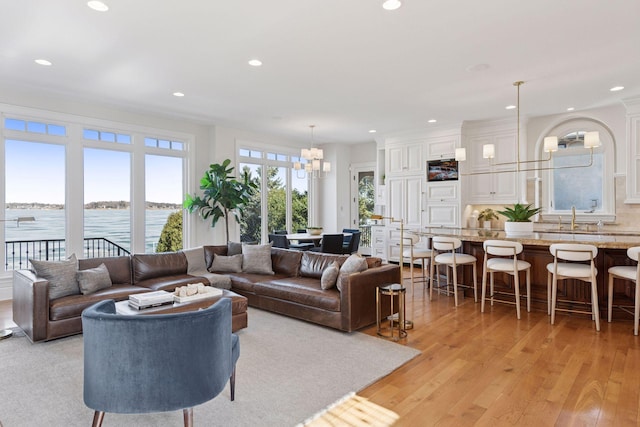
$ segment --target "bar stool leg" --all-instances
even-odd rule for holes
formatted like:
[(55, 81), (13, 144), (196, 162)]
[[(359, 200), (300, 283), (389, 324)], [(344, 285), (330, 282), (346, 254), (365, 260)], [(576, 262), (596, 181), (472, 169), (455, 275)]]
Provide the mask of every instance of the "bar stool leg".
[(481, 313), (484, 313), (485, 309), (486, 289), (486, 277), (488, 273), (487, 271), (486, 260), (486, 256), (485, 259), (483, 270), (482, 286), (481, 297)]
[[(457, 285), (457, 269), (455, 265), (452, 266), (453, 273), (453, 277), (454, 297), (454, 302), (456, 307), (458, 306), (458, 302)], [(448, 268), (447, 271), (448, 273)]]
[(513, 275), (514, 277), (514, 286), (515, 296), (516, 302), (515, 300), (516, 305), (517, 319), (521, 319), (520, 297), (519, 280), (519, 271), (515, 270)]
[(548, 315), (552, 314), (551, 313), (551, 307), (552, 281), (552, 273), (548, 271), (547, 290), (547, 301)]
[(634, 335), (638, 335), (639, 322), (640, 314), (640, 289), (639, 285), (636, 281), (635, 284), (635, 293), (634, 316)]
[(495, 292), (494, 281), (494, 272), (492, 271), (491, 270), (489, 274), (490, 280), (490, 297), (491, 305), (493, 308), (494, 304), (494, 296)]
[(530, 268), (526, 270), (526, 276), (527, 296), (527, 312), (531, 312), (531, 279)]
[(608, 283), (608, 307), (607, 318), (609, 323), (611, 323), (612, 319), (612, 310), (613, 296), (613, 292), (614, 276), (610, 273), (609, 272)]
[(592, 309), (597, 331), (600, 331), (600, 320), (599, 309), (597, 289), (597, 285), (596, 280), (593, 275), (591, 279), (592, 297)]
[(473, 278), (474, 296), (474, 302), (476, 303), (478, 302), (477, 287), (477, 263), (475, 262), (472, 264), (473, 268), (472, 270), (473, 274)]
[(553, 326), (555, 319), (555, 310), (557, 295), (557, 278), (554, 273), (552, 283), (551, 307), (551, 323)]

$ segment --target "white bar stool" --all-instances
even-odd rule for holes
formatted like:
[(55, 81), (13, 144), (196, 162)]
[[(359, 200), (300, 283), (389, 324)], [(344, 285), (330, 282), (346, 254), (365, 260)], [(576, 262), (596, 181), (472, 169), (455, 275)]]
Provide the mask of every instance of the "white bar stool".
[[(514, 282), (515, 300), (517, 319), (521, 319), (520, 300), (520, 289), (519, 273), (526, 270), (526, 285), (527, 311), (530, 312), (531, 302), (530, 298), (531, 280), (531, 264), (526, 261), (516, 258), (523, 250), (523, 245), (519, 242), (499, 240), (488, 240), (483, 243), (483, 247), (485, 251), (483, 267), (482, 295), (481, 300), (481, 312), (484, 312), (486, 293), (486, 277), (488, 273), (490, 277), (490, 292), (491, 306), (494, 306), (494, 273), (506, 273), (514, 277)], [(499, 301), (501, 302), (510, 303), (510, 301)], [(493, 255), (490, 259), (489, 255)]]
[(404, 258), (409, 258), (410, 266), (411, 285), (412, 289), (412, 295), (415, 295), (414, 290), (414, 262), (420, 260), (422, 276), (421, 280), (424, 285), (423, 291), (426, 291), (427, 278), (425, 272), (425, 263), (428, 261), (430, 265), (432, 253), (430, 248), (415, 246), (418, 245), (421, 239), (419, 235), (415, 234), (411, 234), (405, 230), (405, 234), (410, 234), (409, 236), (403, 238), (403, 246), (409, 249), (403, 249), (402, 260), (401, 265), (404, 265)]
[[(571, 279), (576, 279), (585, 282), (591, 283), (591, 294), (592, 318), (595, 322), (596, 330), (600, 332), (600, 325), (596, 276), (597, 276), (597, 271), (595, 267), (594, 260), (598, 252), (598, 248), (592, 245), (580, 244), (552, 244), (549, 249), (554, 258), (554, 262), (547, 264), (548, 278), (548, 304), (549, 302), (549, 291), (551, 291), (550, 311), (551, 317), (551, 324), (555, 323), (555, 310), (562, 311), (582, 313), (588, 314), (588, 312), (569, 309), (562, 309), (556, 308), (557, 302), (557, 284), (558, 280)], [(589, 261), (589, 264), (579, 263)], [(569, 262), (558, 262), (563, 261)]]
[[(430, 301), (432, 297), (434, 285), (432, 281), (434, 268), (440, 265), (444, 265), (451, 267), (453, 275), (453, 285), (455, 306), (458, 306), (458, 295), (457, 290), (458, 286), (457, 277), (457, 266), (472, 265), (473, 269), (473, 278), (474, 300), (477, 303), (477, 259), (472, 255), (461, 253), (456, 253), (456, 250), (461, 247), (462, 243), (460, 239), (451, 237), (441, 236), (434, 236), (432, 239), (432, 250), (430, 274)], [(438, 276), (438, 287), (439, 285), (439, 274)]]
[[(611, 322), (612, 318), (613, 292), (614, 279), (621, 279), (633, 282), (635, 286), (634, 311), (634, 335), (638, 335), (640, 307), (640, 288), (638, 284), (640, 280), (640, 262), (635, 266), (613, 266), (608, 269), (608, 322)], [(640, 252), (640, 246), (638, 247), (632, 247), (627, 250), (627, 256), (638, 263)], [(623, 307), (619, 307), (623, 310), (629, 312)]]

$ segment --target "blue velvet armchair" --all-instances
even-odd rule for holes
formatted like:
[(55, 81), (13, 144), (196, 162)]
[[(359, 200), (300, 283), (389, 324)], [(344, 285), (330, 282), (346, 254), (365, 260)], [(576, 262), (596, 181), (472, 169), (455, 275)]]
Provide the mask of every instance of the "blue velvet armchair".
[(239, 341), (237, 336), (231, 332), (231, 299), (222, 298), (209, 308), (197, 311), (155, 315), (119, 315), (115, 313), (114, 300), (101, 301), (86, 309), (82, 314), (84, 342), (84, 403), (95, 411), (93, 425), (101, 426), (105, 412), (122, 413), (145, 413), (183, 410), (185, 426), (193, 426), (193, 407), (210, 400), (222, 392), (229, 380), (231, 400), (234, 400), (235, 377), (235, 365), (239, 355)]

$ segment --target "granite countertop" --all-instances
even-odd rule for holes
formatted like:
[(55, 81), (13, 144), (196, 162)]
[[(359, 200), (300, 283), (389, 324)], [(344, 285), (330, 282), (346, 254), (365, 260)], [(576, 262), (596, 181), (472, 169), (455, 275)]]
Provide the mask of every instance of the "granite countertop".
[(609, 233), (583, 232), (577, 231), (573, 232), (565, 231), (535, 231), (531, 234), (519, 236), (507, 236), (504, 230), (492, 230), (465, 228), (439, 227), (427, 227), (423, 229), (425, 235), (439, 235), (456, 237), (463, 241), (481, 242), (491, 239), (508, 240), (517, 241), (525, 245), (549, 246), (554, 243), (576, 243), (591, 244), (599, 248), (618, 249), (625, 249), (635, 246), (640, 246), (640, 233)]

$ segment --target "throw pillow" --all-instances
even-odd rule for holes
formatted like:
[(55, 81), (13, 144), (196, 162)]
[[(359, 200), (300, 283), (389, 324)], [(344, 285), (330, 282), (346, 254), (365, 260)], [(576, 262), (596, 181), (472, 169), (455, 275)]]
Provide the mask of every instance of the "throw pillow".
[(339, 273), (340, 267), (337, 261), (334, 261), (329, 267), (325, 268), (322, 274), (321, 279), (321, 288), (324, 290), (329, 289), (335, 286)]
[(219, 273), (230, 272), (235, 273), (242, 272), (243, 259), (243, 255), (239, 254), (230, 256), (217, 255), (217, 253), (214, 257), (212, 264), (209, 271), (215, 273)]
[(269, 274), (273, 275), (274, 273), (272, 266), (271, 252), (272, 244), (270, 243), (263, 245), (243, 245), (242, 250), (243, 256), (242, 271), (246, 273), (265, 274)]
[(78, 269), (78, 262), (74, 253), (67, 260), (59, 261), (46, 261), (30, 259), (30, 262), (36, 275), (37, 276), (49, 281), (49, 299), (51, 300), (80, 293), (79, 285), (76, 279), (76, 273)]
[(227, 245), (227, 256), (242, 254), (242, 243), (237, 242), (233, 242), (229, 241)]
[(365, 270), (369, 267), (365, 258), (358, 254), (351, 254), (347, 259), (342, 265), (340, 269), (340, 273), (351, 274), (351, 273), (360, 272)]
[(199, 272), (206, 272), (206, 262), (204, 254), (204, 248), (201, 246), (196, 248), (186, 249), (182, 250), (187, 259), (187, 274), (195, 274)]
[(79, 270), (76, 275), (81, 293), (85, 295), (93, 293), (101, 289), (112, 287), (112, 283), (107, 266), (103, 263), (97, 267), (84, 270)]

